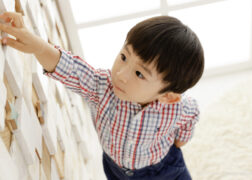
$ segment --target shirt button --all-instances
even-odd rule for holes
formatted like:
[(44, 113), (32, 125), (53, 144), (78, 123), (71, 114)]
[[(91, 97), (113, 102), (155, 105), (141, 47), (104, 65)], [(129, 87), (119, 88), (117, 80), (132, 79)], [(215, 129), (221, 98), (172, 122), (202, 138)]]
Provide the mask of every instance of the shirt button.
[(135, 173), (130, 170), (128, 170), (124, 173), (128, 176), (133, 176), (134, 174)]

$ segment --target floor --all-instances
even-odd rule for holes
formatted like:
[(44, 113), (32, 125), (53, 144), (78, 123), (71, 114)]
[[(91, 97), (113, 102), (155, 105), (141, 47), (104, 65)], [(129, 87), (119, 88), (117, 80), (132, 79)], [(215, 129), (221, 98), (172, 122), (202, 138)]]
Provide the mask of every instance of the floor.
[(239, 72), (222, 75), (201, 79), (196, 86), (189, 90), (188, 90), (187, 94), (192, 96), (197, 99), (198, 102), (201, 110), (204, 111), (206, 107), (221, 96), (222, 96), (224, 92), (233, 87), (238, 83), (241, 82), (245, 81), (250, 78), (252, 78), (252, 70), (248, 70), (240, 72)]

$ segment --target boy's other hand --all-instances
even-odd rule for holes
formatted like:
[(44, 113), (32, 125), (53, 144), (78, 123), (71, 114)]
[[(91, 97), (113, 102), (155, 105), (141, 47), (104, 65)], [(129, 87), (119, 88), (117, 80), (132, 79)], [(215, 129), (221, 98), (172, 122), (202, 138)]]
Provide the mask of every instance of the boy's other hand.
[(23, 19), (22, 14), (14, 12), (4, 12), (4, 13), (0, 15), (0, 20), (2, 21), (0, 24), (0, 30), (9, 34), (15, 37), (17, 39), (15, 39), (8, 37), (3, 37), (1, 40), (2, 44), (8, 45), (20, 51), (27, 53), (41, 54), (44, 48), (43, 48), (45, 44), (44, 40), (30, 32), (28, 30), (25, 26)]
[(177, 148), (179, 148), (185, 145), (187, 142), (183, 142), (175, 139), (174, 144)]

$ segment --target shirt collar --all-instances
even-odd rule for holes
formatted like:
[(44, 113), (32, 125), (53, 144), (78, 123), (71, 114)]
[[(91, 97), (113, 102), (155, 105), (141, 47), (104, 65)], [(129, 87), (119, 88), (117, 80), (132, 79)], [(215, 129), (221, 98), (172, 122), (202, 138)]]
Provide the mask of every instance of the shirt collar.
[(165, 111), (163, 110), (166, 109), (170, 106), (180, 103), (181, 102), (173, 103), (175, 104), (170, 104), (162, 103), (157, 100), (154, 101), (149, 104), (149, 108), (150, 106), (151, 108), (156, 110), (160, 112), (161, 112)]
[[(117, 97), (116, 97), (118, 100), (118, 104), (119, 102), (121, 106), (125, 106), (129, 107), (133, 109), (138, 109), (139, 111), (142, 110), (146, 110), (150, 108), (155, 110), (159, 112), (162, 112), (164, 108), (169, 108), (167, 107), (173, 104), (168, 104), (162, 103), (157, 100), (155, 100), (151, 102), (142, 109), (142, 108), (141, 104), (134, 102), (123, 100), (122, 100)], [(184, 93), (183, 92), (182, 97), (184, 97)], [(178, 103), (175, 103), (172, 105), (180, 103), (179, 101)]]
[(139, 111), (142, 110), (146, 110), (150, 108), (160, 112), (162, 112), (163, 108), (168, 104), (165, 104), (161, 103), (157, 100), (151, 102), (142, 109), (142, 106), (138, 103), (129, 101), (121, 100), (118, 97), (119, 101), (119, 104), (120, 102), (122, 106), (127, 106), (131, 108), (138, 109)]

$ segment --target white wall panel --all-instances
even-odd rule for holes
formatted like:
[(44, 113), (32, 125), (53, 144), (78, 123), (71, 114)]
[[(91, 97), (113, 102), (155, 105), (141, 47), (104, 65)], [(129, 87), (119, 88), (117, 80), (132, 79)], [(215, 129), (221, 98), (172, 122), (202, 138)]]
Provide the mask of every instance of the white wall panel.
[(30, 134), (32, 134), (32, 138), (31, 138), (30, 142), (32, 145), (34, 152), (35, 150), (36, 149), (41, 159), (42, 155), (42, 129), (37, 116), (36, 115), (34, 108), (33, 107), (30, 111), (31, 118), (32, 124), (32, 129), (30, 129)]
[(51, 155), (55, 154), (57, 151), (57, 137), (56, 120), (56, 115), (54, 111), (55, 103), (56, 102), (52, 99), (54, 98), (50, 98), (50, 102), (49, 100), (46, 104), (45, 102), (45, 116), (44, 120), (45, 120), (44, 124), (42, 125), (43, 135), (45, 139), (46, 144)]
[(0, 81), (3, 81), (4, 69), (5, 64), (5, 60), (4, 53), (2, 49), (2, 45), (0, 43)]
[(56, 163), (54, 159), (52, 159), (51, 164), (51, 179), (54, 180), (60, 180), (60, 177), (57, 170)]
[(48, 39), (48, 35), (47, 37), (46, 31), (44, 27), (41, 11), (40, 4), (38, 0), (27, 0), (27, 12), (31, 20), (34, 30), (38, 36), (39, 35), (42, 38), (47, 41)]
[(55, 18), (54, 14), (55, 14), (53, 7), (52, 1), (48, 0), (40, 0), (41, 4), (42, 3), (44, 10), (45, 8), (46, 15), (48, 19), (51, 30), (55, 25)]
[[(30, 177), (29, 173), (27, 168), (28, 168), (26, 161), (20, 146), (19, 145), (15, 136), (13, 136), (13, 137), (10, 149), (10, 153), (11, 157), (15, 163), (17, 167), (18, 171), (18, 179), (23, 180), (29, 179)], [(14, 171), (13, 173), (15, 173)]]
[(40, 162), (38, 158), (36, 156), (34, 163), (28, 166), (28, 171), (31, 178), (31, 180), (38, 180), (38, 178), (40, 175)]
[(5, 106), (7, 98), (7, 91), (5, 86), (3, 82), (0, 81), (0, 131), (4, 129), (5, 125)]
[(66, 132), (66, 127), (63, 116), (62, 117), (62, 113), (61, 109), (57, 103), (56, 108), (57, 120), (56, 124), (57, 128), (57, 138), (63, 151), (65, 151), (67, 147), (66, 146), (67, 137)]
[(12, 159), (3, 142), (1, 138), (0, 139), (0, 180), (19, 180), (19, 173), (16, 165)]
[(48, 99), (48, 78), (42, 74), (43, 67), (42, 69), (42, 67), (36, 59), (34, 58), (32, 62), (32, 81), (34, 85), (34, 89), (35, 88), (40, 101), (43, 103), (46, 103)]
[(18, 57), (17, 52), (18, 51), (8, 46), (6, 46), (4, 47), (5, 59), (5, 75), (11, 88), (14, 95), (17, 96), (21, 96), (22, 92), (23, 78), (23, 66), (20, 60), (20, 57)]
[(9, 11), (15, 11), (15, 0), (0, 0), (0, 12)]
[[(21, 97), (17, 99), (15, 103), (15, 106), (18, 112), (18, 117), (16, 121), (17, 127), (17, 129), (13, 131), (14, 134), (21, 148), (25, 159), (27, 164), (29, 165), (33, 163), (34, 163), (35, 157), (35, 150), (33, 146), (34, 146), (32, 142), (36, 140), (33, 140), (34, 136), (33, 132), (35, 131), (35, 132), (39, 130), (40, 129), (36, 129), (35, 121), (31, 118), (29, 111), (23, 98)], [(32, 130), (35, 129), (34, 131)]]
[[(34, 55), (20, 52), (9, 46), (5, 46), (0, 45), (0, 145), (0, 180), (5, 179), (16, 180), (52, 180), (63, 179), (67, 180), (80, 179), (91, 179), (92, 175), (87, 173), (88, 167), (85, 161), (94, 159), (93, 152), (89, 142), (91, 135), (88, 127), (93, 122), (87, 123), (89, 114), (88, 115), (87, 106), (83, 104), (82, 97), (66, 89), (64, 85), (47, 76), (43, 75), (43, 69)], [(16, 11), (23, 14), (24, 22), (26, 27), (29, 31), (38, 35), (53, 45), (58, 45), (68, 51), (73, 49), (68, 49), (68, 39), (61, 18), (54, 0), (0, 0), (0, 14), (4, 11)], [(6, 33), (0, 32), (2, 36), (10, 36)], [(15, 1), (17, 6), (15, 7)]]

